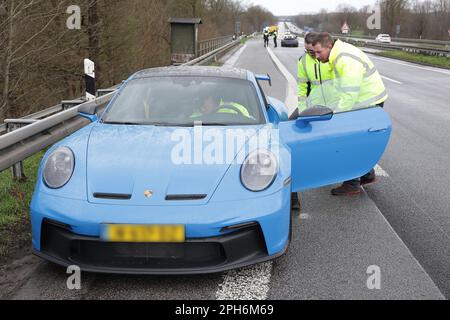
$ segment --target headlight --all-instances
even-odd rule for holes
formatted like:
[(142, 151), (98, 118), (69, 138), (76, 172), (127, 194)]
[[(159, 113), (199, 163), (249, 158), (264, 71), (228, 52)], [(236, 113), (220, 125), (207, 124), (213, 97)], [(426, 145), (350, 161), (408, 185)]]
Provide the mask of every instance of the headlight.
[(56, 189), (63, 187), (70, 179), (72, 175), (74, 169), (75, 161), (74, 156), (72, 150), (66, 147), (59, 147), (49, 155), (45, 163), (43, 173), (44, 182), (49, 188)]
[(257, 192), (265, 190), (271, 186), (275, 179), (278, 171), (278, 163), (276, 158), (273, 153), (267, 150), (257, 150), (252, 152), (251, 152), (241, 167), (241, 180), (244, 187), (251, 191)]

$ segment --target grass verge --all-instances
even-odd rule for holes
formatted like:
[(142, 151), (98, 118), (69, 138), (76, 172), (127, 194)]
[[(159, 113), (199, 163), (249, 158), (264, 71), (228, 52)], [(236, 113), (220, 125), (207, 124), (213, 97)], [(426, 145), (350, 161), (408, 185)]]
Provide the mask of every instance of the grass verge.
[(246, 37), (242, 37), (240, 40), (240, 42), (242, 45), (246, 43), (249, 39), (249, 37), (245, 36)]
[(46, 151), (43, 151), (25, 160), (23, 163), (25, 175), (27, 178), (25, 182), (13, 181), (11, 170), (7, 170), (0, 173), (0, 262), (9, 256), (21, 251), (22, 249), (30, 247), (31, 235), (31, 231), (29, 219), (29, 207), (36, 182), (37, 172), (40, 161)]
[(392, 51), (385, 51), (373, 54), (385, 57), (393, 58), (405, 61), (422, 64), (424, 65), (450, 69), (450, 59), (446, 57), (429, 56), (425, 55), (406, 52), (398, 50), (394, 50)]

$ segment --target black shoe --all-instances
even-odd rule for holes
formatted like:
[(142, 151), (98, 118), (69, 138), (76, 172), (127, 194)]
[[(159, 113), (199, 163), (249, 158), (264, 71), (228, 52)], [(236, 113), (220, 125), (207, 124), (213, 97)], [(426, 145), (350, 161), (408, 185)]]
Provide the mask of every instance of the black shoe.
[(359, 195), (362, 191), (360, 185), (356, 185), (348, 184), (344, 183), (339, 187), (331, 190), (331, 194), (334, 196), (348, 196)]
[(360, 182), (361, 185), (367, 185), (373, 183), (375, 183), (377, 181), (377, 177), (375, 175), (372, 177), (361, 177)]

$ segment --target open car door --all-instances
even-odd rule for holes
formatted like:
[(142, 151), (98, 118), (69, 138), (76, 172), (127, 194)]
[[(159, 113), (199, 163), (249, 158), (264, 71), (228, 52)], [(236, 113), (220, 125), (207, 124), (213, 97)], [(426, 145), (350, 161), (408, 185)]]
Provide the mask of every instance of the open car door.
[(291, 163), (292, 191), (296, 192), (342, 182), (348, 180), (360, 177), (370, 171), (378, 162), (386, 149), (392, 130), (392, 125), (388, 115), (381, 107), (375, 107), (334, 114), (331, 109), (324, 107), (315, 107), (307, 109), (295, 120), (279, 123), (281, 141), (289, 146), (291, 150)]

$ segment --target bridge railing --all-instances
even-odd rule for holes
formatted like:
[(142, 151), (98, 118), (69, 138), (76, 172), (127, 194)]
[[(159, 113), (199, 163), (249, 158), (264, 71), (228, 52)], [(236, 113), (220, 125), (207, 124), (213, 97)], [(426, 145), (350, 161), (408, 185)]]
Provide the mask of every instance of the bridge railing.
[(201, 41), (200, 40), (198, 44), (199, 48), (198, 47), (199, 56), (202, 56), (208, 53), (226, 45), (230, 43), (234, 40), (232, 35), (228, 36), (220, 37)]

